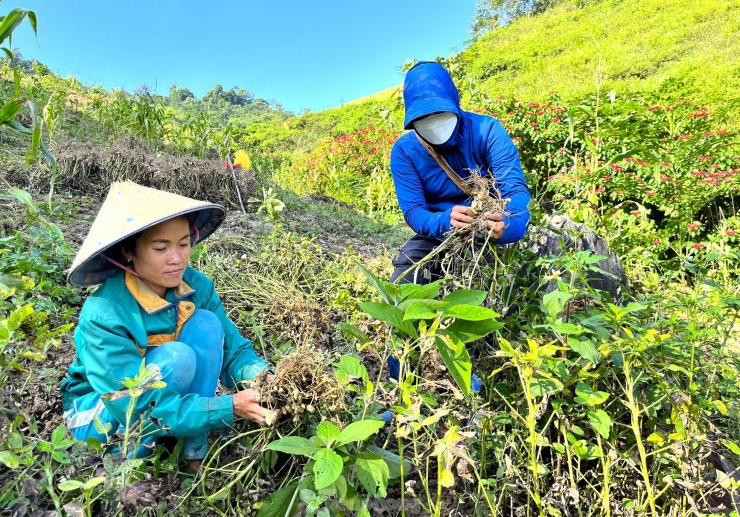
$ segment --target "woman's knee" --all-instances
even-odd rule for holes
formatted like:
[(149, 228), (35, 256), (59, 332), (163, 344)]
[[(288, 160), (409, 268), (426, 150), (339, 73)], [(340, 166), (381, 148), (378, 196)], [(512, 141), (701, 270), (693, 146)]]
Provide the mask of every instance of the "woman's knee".
[(213, 312), (203, 309), (197, 309), (186, 323), (184, 328), (189, 326), (192, 327), (196, 327), (203, 333), (218, 339), (219, 341), (223, 341), (224, 335), (224, 329), (222, 323)]
[(173, 389), (181, 394), (187, 393), (193, 380), (197, 360), (195, 352), (188, 344), (176, 341), (166, 343), (155, 348), (146, 354), (146, 364), (154, 364), (159, 367), (163, 380), (169, 388)]

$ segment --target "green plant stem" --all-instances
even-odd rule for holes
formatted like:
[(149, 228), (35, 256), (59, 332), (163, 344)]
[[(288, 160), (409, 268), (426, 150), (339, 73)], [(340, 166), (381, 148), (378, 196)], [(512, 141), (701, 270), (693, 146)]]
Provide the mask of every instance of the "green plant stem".
[(642, 438), (642, 434), (639, 417), (640, 411), (634, 396), (634, 390), (635, 388), (628, 357), (624, 357), (623, 366), (626, 384), (624, 391), (627, 398), (627, 404), (630, 414), (630, 426), (633, 433), (640, 457), (640, 468), (647, 492), (648, 502), (650, 506), (652, 515), (657, 517), (654, 494), (651, 480), (647, 464), (647, 455)]

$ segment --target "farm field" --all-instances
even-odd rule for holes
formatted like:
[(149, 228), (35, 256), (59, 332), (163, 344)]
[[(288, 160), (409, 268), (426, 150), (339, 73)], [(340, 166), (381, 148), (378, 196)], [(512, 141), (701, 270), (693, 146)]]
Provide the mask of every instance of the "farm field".
[[(738, 60), (727, 55), (740, 28), (740, 8), (732, 2), (708, 1), (701, 12), (692, 2), (562, 1), (540, 14), (522, 16), (479, 37), (458, 54), (440, 59), (458, 83), (465, 109), (498, 118), (517, 145), (532, 195), (530, 231), (521, 242), (501, 247), (451, 235), (443, 265), (447, 279), (426, 286), (390, 284), (391, 258), (411, 234), (398, 207), (389, 168), (390, 147), (402, 133), (403, 104), (392, 90), (327, 111), (300, 115), (231, 102), (227, 92), (213, 93), (209, 105), (174, 88), (169, 96), (106, 90), (53, 74), (39, 62), (3, 60), (0, 101), (0, 515), (284, 515), (641, 516), (738, 515), (740, 508), (740, 145), (738, 138)], [(148, 460), (126, 458), (141, 438), (137, 430), (117, 436), (118, 453), (72, 439), (63, 424), (59, 385), (75, 356), (72, 332), (89, 289), (69, 285), (65, 275), (112, 182), (125, 180), (224, 205), (229, 215), (217, 233), (194, 249), (190, 265), (212, 279), (231, 319), (275, 370), (276, 381), (259, 378), (251, 385), (281, 417), (265, 428), (241, 420), (226, 432), (212, 433), (201, 471), (188, 471), (178, 440), (164, 440)], [(614, 59), (584, 80), (595, 55), (572, 51), (550, 31), (554, 27), (605, 52), (619, 39), (630, 57), (629, 34), (642, 32), (648, 42), (640, 60)], [(653, 29), (661, 19), (684, 49), (669, 60), (658, 48), (669, 45)], [(130, 398), (158, 387), (144, 376), (124, 381)], [(603, 287), (623, 283), (603, 270), (608, 262), (624, 269), (626, 283), (616, 290)], [(401, 358), (405, 374), (393, 380), (386, 360), (389, 354)], [(0, 27), (12, 33), (11, 20), (29, 24), (32, 16), (12, 11)], [(578, 246), (591, 238), (609, 245), (602, 256)], [(589, 236), (551, 226), (566, 219)], [(701, 48), (707, 50), (703, 71), (692, 67)], [(674, 12), (683, 8), (696, 24), (679, 23)], [(551, 86), (538, 86), (527, 74), (550, 78)], [(543, 68), (549, 55), (561, 69)], [(545, 240), (560, 245), (542, 252)], [(495, 52), (506, 47), (510, 62)]]

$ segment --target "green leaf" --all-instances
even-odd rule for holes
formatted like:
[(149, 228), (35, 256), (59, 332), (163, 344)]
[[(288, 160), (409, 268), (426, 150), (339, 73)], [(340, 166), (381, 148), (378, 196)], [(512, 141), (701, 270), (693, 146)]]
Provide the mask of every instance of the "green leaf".
[(450, 373), (453, 377), (462, 391), (465, 397), (469, 397), (471, 390), (472, 364), (467, 350), (464, 343), (453, 336), (446, 335), (436, 336), (435, 343)]
[(313, 470), (315, 477), (315, 488), (318, 490), (332, 485), (341, 474), (343, 467), (343, 460), (337, 453), (330, 449), (320, 449), (313, 457), (314, 462)]
[(299, 488), (299, 480), (296, 479), (284, 487), (279, 489), (271, 494), (262, 504), (258, 512), (258, 517), (289, 517), (293, 515), (297, 509), (298, 505), (298, 497), (296, 497), (296, 493)]
[(460, 289), (445, 296), (441, 301), (449, 303), (450, 306), (462, 304), (467, 305), (475, 305), (477, 306), (484, 302), (488, 294), (488, 291), (476, 290)]
[(327, 420), (324, 420), (317, 425), (316, 431), (316, 435), (323, 440), (323, 443), (328, 446), (329, 446), (340, 433), (340, 430), (331, 422)]
[(4, 464), (7, 468), (12, 470), (18, 468), (20, 465), (20, 457), (6, 450), (0, 450), (0, 463)]
[(336, 445), (337, 447), (348, 443), (365, 440), (374, 434), (386, 424), (381, 420), (360, 420), (350, 424), (342, 430), (336, 440)]
[(61, 444), (64, 440), (66, 433), (66, 427), (62, 425), (58, 425), (54, 430), (52, 434), (51, 440), (52, 444), (55, 448), (61, 448)]
[(267, 445), (267, 449), (292, 454), (308, 456), (312, 456), (319, 448), (312, 443), (306, 438), (294, 436), (288, 436), (272, 442)]
[(369, 337), (361, 330), (357, 326), (347, 323), (339, 323), (334, 326), (341, 331), (345, 336), (349, 338), (353, 337), (359, 340), (361, 344), (365, 344), (370, 341)]
[(442, 279), (428, 284), (416, 284), (410, 283), (401, 285), (400, 299), (399, 301), (414, 299), (433, 299), (437, 297), (443, 280)]
[(569, 347), (581, 356), (581, 357), (594, 364), (599, 364), (602, 359), (601, 353), (596, 348), (591, 340), (586, 340), (580, 341), (573, 338), (568, 338), (568, 343)]
[(721, 441), (723, 445), (729, 449), (735, 455), (740, 457), (740, 446), (739, 446), (734, 442), (727, 439), (722, 439)]
[(493, 310), (483, 307), (466, 304), (459, 304), (450, 307), (444, 310), (444, 316), (457, 318), (461, 320), (472, 321), (476, 321), (492, 319), (499, 317), (500, 315)]
[(336, 367), (346, 372), (349, 376), (362, 379), (364, 382), (368, 382), (369, 377), (368, 376), (367, 369), (357, 357), (346, 355), (342, 355), (339, 362), (334, 365)]
[(550, 328), (554, 331), (561, 334), (580, 335), (585, 331), (582, 326), (569, 323), (558, 323), (550, 325)]
[(412, 324), (403, 320), (403, 312), (395, 306), (382, 303), (372, 302), (360, 303), (360, 307), (371, 316), (386, 322), (410, 336), (416, 338), (419, 336)]
[(97, 486), (102, 483), (106, 480), (105, 476), (98, 476), (90, 479), (84, 483), (83, 489), (86, 491), (91, 490), (96, 486)]
[(604, 439), (608, 439), (612, 423), (612, 420), (606, 412), (600, 409), (597, 410), (589, 409), (587, 415), (592, 426)]
[(576, 386), (576, 395), (575, 402), (591, 406), (599, 405), (605, 402), (609, 397), (609, 393), (593, 390), (590, 386), (580, 380)]
[(554, 321), (565, 306), (566, 303), (572, 298), (572, 294), (556, 290), (544, 295), (541, 304), (541, 310), (551, 318)]
[(438, 313), (432, 311), (428, 305), (422, 302), (418, 301), (413, 301), (406, 309), (403, 318), (405, 320), (434, 319), (438, 316)]
[(67, 480), (58, 484), (58, 488), (63, 491), (71, 491), (84, 488), (85, 484), (77, 480)]
[(371, 497), (380, 497), (384, 498), (388, 495), (386, 491), (389, 478), (389, 471), (388, 466), (384, 460), (378, 455), (371, 452), (362, 452), (356, 457), (355, 467), (357, 476), (364, 488)]
[(12, 312), (8, 318), (7, 323), (7, 328), (13, 331), (19, 328), (25, 319), (29, 317), (34, 311), (33, 304), (28, 304), (18, 308)]
[(56, 450), (52, 452), (52, 458), (56, 461), (61, 464), (67, 464), (71, 462), (65, 453), (61, 451)]
[[(401, 477), (401, 458), (399, 455), (371, 444), (367, 444), (366, 450), (382, 457), (388, 466), (389, 474), (389, 479), (395, 479)], [(410, 460), (403, 458), (403, 465), (404, 473), (408, 474), (408, 473), (412, 466), (412, 464)]]
[(25, 9), (15, 8), (3, 17), (0, 23), (0, 45), (7, 39), (11, 37), (14, 31), (28, 15), (34, 33), (37, 33), (36, 16), (34, 12)]
[(532, 378), (530, 385), (530, 391), (532, 396), (538, 398), (544, 397), (546, 393), (552, 394), (562, 389), (562, 383), (552, 378), (538, 377)]
[(311, 503), (316, 498), (316, 494), (313, 490), (309, 489), (301, 489), (299, 492), (299, 496), (301, 501), (305, 504), (307, 505)]
[(490, 320), (473, 321), (457, 320), (446, 328), (439, 331), (439, 333), (455, 336), (464, 343), (469, 343), (483, 338), (492, 332), (503, 328), (504, 323), (500, 321), (489, 319)]
[(391, 304), (393, 303), (393, 300), (386, 289), (384, 287), (384, 283), (379, 280), (372, 272), (367, 269), (361, 264), (357, 262), (358, 267), (363, 273), (376, 291), (386, 303)]

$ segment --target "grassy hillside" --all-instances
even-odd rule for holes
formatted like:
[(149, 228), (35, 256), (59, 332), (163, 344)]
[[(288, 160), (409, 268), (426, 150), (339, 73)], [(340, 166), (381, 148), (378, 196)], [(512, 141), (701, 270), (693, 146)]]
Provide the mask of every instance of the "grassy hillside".
[[(464, 72), (495, 96), (511, 96), (526, 100), (542, 100), (552, 89), (567, 99), (575, 99), (595, 91), (598, 80), (607, 91), (613, 89), (619, 93), (656, 90), (670, 79), (677, 80), (671, 87), (692, 98), (718, 108), (740, 98), (740, 38), (740, 3), (733, 0), (606, 0), (584, 8), (578, 8), (575, 1), (564, 3), (540, 16), (522, 18), (509, 25), (487, 34), (459, 56)], [(740, 117), (735, 113), (730, 115), (735, 121)]]

